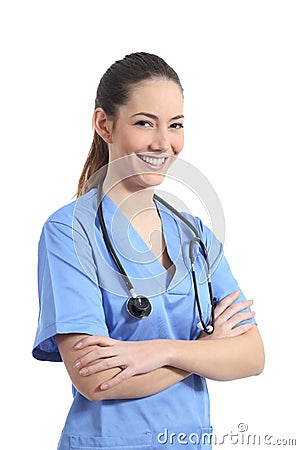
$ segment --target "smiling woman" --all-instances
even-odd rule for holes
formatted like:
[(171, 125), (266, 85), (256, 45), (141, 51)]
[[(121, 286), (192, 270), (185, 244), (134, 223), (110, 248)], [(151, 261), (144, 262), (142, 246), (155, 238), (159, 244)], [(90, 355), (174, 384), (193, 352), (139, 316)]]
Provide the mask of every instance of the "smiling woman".
[[(183, 91), (178, 76), (168, 64), (156, 55), (136, 52), (113, 64), (104, 75), (99, 84), (93, 117), (94, 139), (79, 181), (77, 201), (63, 207), (50, 216), (43, 228), (39, 246), (39, 278), (40, 314), (33, 354), (38, 359), (64, 362), (74, 387), (74, 399), (58, 446), (59, 450), (82, 449), (160, 449), (161, 428), (180, 434), (201, 436), (211, 432), (209, 402), (206, 379), (229, 380), (258, 374), (263, 370), (264, 358), (263, 346), (250, 307), (252, 301), (246, 300), (230, 270), (221, 245), (210, 230), (197, 217), (181, 215), (154, 195), (154, 188), (163, 181), (169, 168), (183, 149), (184, 139)], [(137, 286), (151, 299), (149, 315), (138, 315), (134, 309), (143, 308), (148, 298), (134, 294)], [(128, 292), (137, 303), (129, 309)], [(182, 444), (173, 442), (172, 449), (180, 449)], [(196, 252), (190, 252), (191, 244), (197, 243)], [(200, 276), (207, 273), (204, 284)], [(208, 442), (202, 449), (212, 448)], [(185, 448), (197, 448), (192, 443)], [(190, 257), (192, 268), (187, 263)]]
[[(173, 81), (159, 77), (140, 82), (131, 87), (129, 101), (119, 108), (117, 118), (112, 118), (101, 108), (96, 108), (94, 115), (94, 126), (97, 133), (109, 146), (109, 163), (126, 157), (126, 169), (130, 174), (131, 164), (133, 175), (128, 177), (119, 176), (117, 189), (123, 191), (118, 193), (122, 198), (126, 198), (128, 193), (149, 186), (155, 186), (161, 183), (167, 170), (182, 150), (184, 141), (183, 126), (183, 97), (181, 88)], [(108, 172), (121, 166), (108, 164)], [(112, 176), (109, 172), (106, 177), (106, 185)], [(113, 196), (112, 191), (108, 195)]]
[[(94, 173), (114, 158), (109, 151), (108, 142), (112, 130), (110, 128), (116, 120), (123, 107), (130, 102), (138, 107), (138, 95), (143, 84), (153, 81), (168, 82), (172, 82), (180, 93), (180, 110), (175, 112), (175, 116), (171, 115), (166, 119), (177, 120), (177, 115), (182, 116), (183, 100), (183, 90), (177, 73), (160, 57), (143, 52), (128, 55), (122, 60), (115, 62), (105, 73), (102, 77), (98, 87), (95, 103), (94, 126), (98, 120), (100, 128), (95, 128), (93, 142), (78, 184), (78, 196), (83, 194), (90, 187), (86, 183)], [(165, 91), (161, 97), (157, 96), (155, 97), (163, 108), (155, 114), (156, 110), (159, 105), (157, 103), (154, 110), (146, 108), (143, 103), (141, 109), (132, 110), (132, 115), (130, 125), (134, 125), (141, 128), (151, 127), (152, 122), (156, 124), (161, 113), (160, 111), (164, 111), (166, 106), (165, 95)], [(106, 122), (110, 126), (108, 131), (105, 126)], [(175, 99), (178, 103), (178, 92)], [(183, 119), (183, 117), (178, 117), (178, 119)], [(164, 149), (159, 147), (160, 151)]]

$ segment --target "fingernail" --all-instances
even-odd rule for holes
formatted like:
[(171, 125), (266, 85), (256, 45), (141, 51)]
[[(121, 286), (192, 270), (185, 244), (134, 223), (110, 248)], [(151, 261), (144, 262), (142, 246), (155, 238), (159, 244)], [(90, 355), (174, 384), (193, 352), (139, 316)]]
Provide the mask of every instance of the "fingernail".
[(73, 366), (73, 367), (77, 369), (78, 368), (80, 367), (81, 363), (79, 360), (75, 362)]
[(79, 373), (81, 374), (79, 375), (86, 376), (89, 372), (88, 368), (83, 368)]
[(83, 345), (81, 341), (79, 341), (79, 342), (75, 344), (74, 348), (76, 349), (80, 349), (82, 346)]
[(105, 390), (109, 387), (108, 386), (107, 384), (103, 384), (100, 386), (100, 390)]

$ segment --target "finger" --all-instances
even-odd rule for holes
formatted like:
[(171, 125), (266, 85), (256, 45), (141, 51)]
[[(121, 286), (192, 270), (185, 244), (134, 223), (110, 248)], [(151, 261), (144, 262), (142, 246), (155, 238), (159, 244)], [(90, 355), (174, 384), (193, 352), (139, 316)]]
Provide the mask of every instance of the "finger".
[(254, 322), (250, 322), (236, 327), (231, 330), (231, 332), (230, 336), (233, 337), (239, 336), (243, 334), (244, 334), (255, 326), (255, 324)]
[(212, 334), (207, 336), (208, 337), (203, 337), (204, 340), (216, 340), (220, 339), (236, 337), (241, 335), (245, 333), (251, 329), (255, 326), (255, 322), (251, 322), (244, 324), (231, 329), (227, 329), (224, 331), (218, 333), (218, 332)]
[(87, 367), (84, 367), (79, 371), (80, 375), (85, 376), (89, 376), (93, 374), (117, 367), (120, 367), (120, 361), (118, 357), (112, 357), (114, 358), (109, 358), (101, 360), (94, 364)]
[(73, 367), (78, 369), (87, 366), (92, 363), (98, 360), (111, 357), (116, 356), (116, 349), (113, 347), (99, 347), (84, 355), (78, 359), (74, 362)]
[(223, 323), (224, 322), (228, 320), (236, 314), (239, 313), (245, 309), (250, 307), (253, 303), (253, 300), (244, 300), (246, 301), (241, 301), (233, 304), (230, 306), (218, 317), (222, 319)]
[(219, 317), (235, 300), (237, 300), (240, 294), (240, 291), (236, 291), (223, 298), (218, 304), (215, 309), (215, 318)]
[(255, 312), (253, 311), (246, 311), (248, 312), (241, 313), (237, 313), (233, 316), (227, 321), (227, 325), (231, 328), (233, 328), (242, 322), (251, 319), (253, 319), (255, 315)]
[(119, 374), (109, 380), (106, 381), (100, 385), (100, 390), (107, 390), (112, 388), (120, 384), (126, 380), (132, 377), (135, 373), (134, 373), (133, 369), (128, 367), (120, 372)]
[(84, 338), (79, 340), (74, 346), (74, 349), (79, 349), (86, 348), (86, 347), (94, 345), (107, 346), (114, 345), (112, 344), (116, 341), (115, 340), (103, 335), (95, 335), (91, 336), (88, 336)]

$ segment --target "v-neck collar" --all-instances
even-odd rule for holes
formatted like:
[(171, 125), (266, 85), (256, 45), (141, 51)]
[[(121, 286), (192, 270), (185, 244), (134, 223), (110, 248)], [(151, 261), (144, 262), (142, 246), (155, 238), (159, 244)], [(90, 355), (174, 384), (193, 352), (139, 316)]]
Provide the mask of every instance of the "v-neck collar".
[(187, 285), (182, 282), (189, 272), (189, 266), (183, 253), (183, 229), (179, 225), (171, 211), (156, 201), (155, 202), (157, 208), (161, 219), (163, 233), (168, 254), (176, 269), (172, 277), (156, 257), (137, 231), (131, 224), (124, 214), (108, 196), (102, 196), (103, 208), (103, 214), (108, 234), (116, 252), (137, 293), (141, 292), (145, 295), (155, 295), (164, 292), (180, 293), (183, 289), (186, 293)]

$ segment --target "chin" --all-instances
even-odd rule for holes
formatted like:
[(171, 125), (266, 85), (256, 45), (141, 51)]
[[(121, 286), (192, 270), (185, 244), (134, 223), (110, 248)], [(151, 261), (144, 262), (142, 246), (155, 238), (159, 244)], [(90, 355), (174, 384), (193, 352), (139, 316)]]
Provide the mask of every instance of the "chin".
[(159, 173), (151, 173), (147, 174), (139, 175), (137, 181), (140, 186), (147, 187), (153, 187), (158, 186), (163, 182), (165, 178), (165, 174)]

